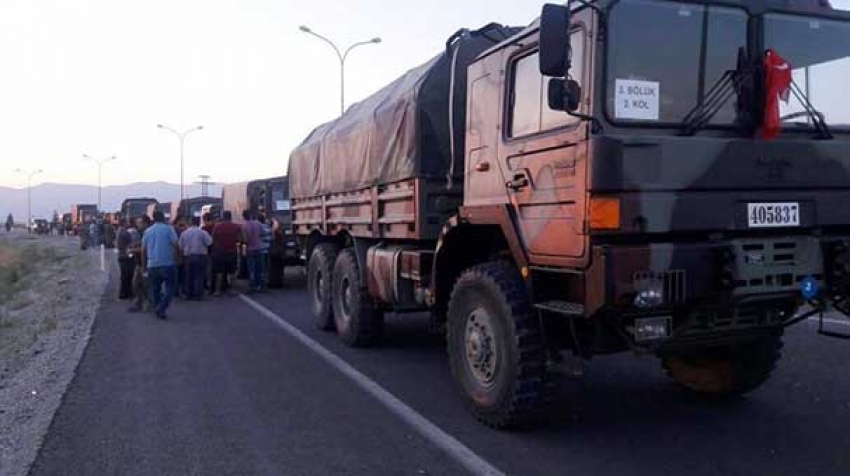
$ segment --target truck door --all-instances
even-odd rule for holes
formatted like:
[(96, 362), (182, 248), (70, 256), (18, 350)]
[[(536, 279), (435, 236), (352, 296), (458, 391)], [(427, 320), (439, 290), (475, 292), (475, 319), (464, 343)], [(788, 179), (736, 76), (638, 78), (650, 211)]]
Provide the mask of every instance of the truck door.
[[(499, 154), (508, 193), (515, 207), (521, 235), (533, 263), (571, 266), (583, 261), (586, 239), (583, 228), (585, 216), (585, 182), (588, 147), (587, 138), (587, 123), (560, 111), (551, 110), (548, 106), (547, 94), (548, 78), (540, 75), (537, 44), (530, 41), (508, 52), (504, 85), (505, 90), (504, 125)], [(590, 86), (588, 62), (591, 56), (588, 25), (576, 24), (571, 32), (572, 58), (571, 77), (582, 85), (581, 112), (587, 112)]]

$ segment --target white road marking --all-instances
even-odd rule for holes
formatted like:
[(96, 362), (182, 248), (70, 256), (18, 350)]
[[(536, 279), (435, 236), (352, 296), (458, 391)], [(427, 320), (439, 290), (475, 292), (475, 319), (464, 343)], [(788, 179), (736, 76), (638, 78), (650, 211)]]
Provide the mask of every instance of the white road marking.
[[(841, 325), (846, 325), (850, 326), (850, 319), (838, 319), (834, 318), (824, 317), (823, 320), (825, 323)], [(809, 317), (808, 320), (816, 322), (820, 319), (816, 317)]]
[(505, 474), (476, 454), (462, 443), (442, 430), (381, 386), (312, 339), (281, 317), (262, 305), (247, 296), (240, 294), (241, 299), (279, 327), (285, 331), (353, 381), (362, 389), (377, 399), (393, 413), (414, 428), (420, 435), (434, 444), (445, 452), (458, 463), (474, 474), (478, 475), (501, 476)]

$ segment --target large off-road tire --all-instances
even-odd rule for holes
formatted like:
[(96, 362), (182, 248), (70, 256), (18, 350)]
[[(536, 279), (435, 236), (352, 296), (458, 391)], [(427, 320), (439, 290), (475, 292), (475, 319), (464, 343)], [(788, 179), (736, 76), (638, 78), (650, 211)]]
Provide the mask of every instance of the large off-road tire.
[(540, 324), (534, 313), (518, 271), (514, 265), (500, 261), (478, 265), (464, 271), (455, 283), (448, 307), (447, 345), (451, 371), (473, 415), (482, 422), (495, 428), (510, 428), (527, 423), (544, 408), (547, 383), (546, 356)]
[(338, 335), (343, 342), (352, 347), (363, 347), (377, 344), (382, 337), (383, 329), (383, 312), (377, 308), (374, 301), (368, 293), (363, 284), (355, 253), (351, 247), (341, 251), (337, 257), (333, 273), (333, 305), (335, 325)]
[(330, 243), (321, 243), (316, 246), (312, 253), (309, 261), (307, 283), (311, 309), (316, 324), (319, 329), (330, 331), (334, 329), (334, 323), (332, 297), (332, 282), (333, 270), (339, 249), (337, 245)]
[(745, 394), (761, 386), (770, 376), (781, 356), (782, 341), (781, 336), (773, 336), (736, 347), (708, 349), (695, 355), (674, 355), (662, 357), (662, 366), (676, 383), (693, 392), (719, 397), (731, 397)]

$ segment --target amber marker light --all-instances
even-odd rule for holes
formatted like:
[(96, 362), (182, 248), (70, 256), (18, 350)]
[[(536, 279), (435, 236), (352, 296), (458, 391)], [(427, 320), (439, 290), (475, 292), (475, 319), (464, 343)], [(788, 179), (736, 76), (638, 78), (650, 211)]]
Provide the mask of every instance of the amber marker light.
[(596, 197), (591, 199), (589, 208), (590, 228), (594, 230), (615, 230), (620, 228), (620, 220), (621, 216), (620, 209), (620, 200), (616, 198), (602, 198)]

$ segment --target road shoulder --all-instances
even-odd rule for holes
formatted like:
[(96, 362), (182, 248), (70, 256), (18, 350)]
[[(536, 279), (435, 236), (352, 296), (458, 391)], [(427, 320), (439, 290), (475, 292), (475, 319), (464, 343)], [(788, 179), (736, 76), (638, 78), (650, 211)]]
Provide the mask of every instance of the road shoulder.
[[(57, 237), (44, 237), (32, 240), (22, 236), (14, 238), (13, 246), (22, 251), (21, 256), (30, 268), (16, 276), (18, 289), (7, 295), (5, 302), (0, 302), (0, 341), (3, 351), (0, 363), (0, 476), (15, 476), (28, 474), (51, 423), (74, 376), (88, 343), (93, 325), (108, 279), (100, 270), (98, 253), (79, 251), (73, 240)], [(5, 271), (11, 270), (11, 263), (6, 263)]]

